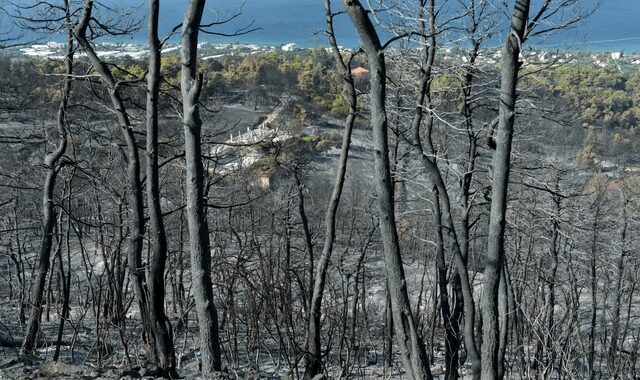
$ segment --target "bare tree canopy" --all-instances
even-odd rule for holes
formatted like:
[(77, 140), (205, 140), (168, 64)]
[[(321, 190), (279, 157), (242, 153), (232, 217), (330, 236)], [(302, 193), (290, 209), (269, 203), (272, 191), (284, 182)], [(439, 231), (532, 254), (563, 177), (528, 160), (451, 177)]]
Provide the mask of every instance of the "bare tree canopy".
[(105, 0), (0, 1), (0, 260), (0, 331), (0, 378), (49, 378), (384, 379), (636, 378), (640, 375), (639, 276), (640, 153), (634, 148), (640, 144), (640, 54), (624, 47), (634, 36), (604, 37), (607, 51), (587, 50), (587, 45), (560, 48), (603, 12), (640, 12), (638, 6), (567, 0), (376, 0), (243, 2), (192, 0), (185, 2), (147, 0), (134, 3)]

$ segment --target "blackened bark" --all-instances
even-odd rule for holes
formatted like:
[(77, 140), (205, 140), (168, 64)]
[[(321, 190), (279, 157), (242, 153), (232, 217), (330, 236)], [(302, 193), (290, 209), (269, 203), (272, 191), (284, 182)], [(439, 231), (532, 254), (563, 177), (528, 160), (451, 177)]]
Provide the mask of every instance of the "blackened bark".
[[(464, 284), (459, 272), (468, 273), (469, 241), (470, 237), (470, 212), (472, 204), (470, 200), (472, 195), (471, 186), (476, 167), (478, 134), (475, 130), (473, 114), (475, 108), (473, 103), (475, 96), (473, 92), (476, 66), (476, 62), (479, 55), (481, 41), (475, 35), (482, 21), (483, 16), (475, 11), (477, 6), (484, 8), (484, 5), (478, 5), (475, 0), (470, 0), (470, 12), (471, 24), (468, 30), (470, 36), (471, 50), (469, 54), (469, 63), (466, 67), (462, 91), (463, 99), (463, 114), (465, 118), (465, 122), (468, 141), (466, 168), (461, 181), (461, 194), (460, 205), (462, 209), (459, 238), (460, 258), (456, 259), (458, 270), (453, 279), (453, 285), (456, 296), (453, 305), (453, 315), (457, 318), (462, 313), (464, 324), (464, 338), (465, 346), (472, 369), (472, 375), (475, 380), (480, 377), (480, 361), (479, 346), (476, 341), (475, 301), (473, 295), (472, 286), (468, 280)], [(467, 301), (465, 305), (465, 293)]]
[(147, 275), (149, 321), (151, 325), (152, 337), (156, 357), (151, 360), (158, 366), (159, 375), (172, 378), (177, 377), (175, 354), (171, 325), (165, 313), (165, 286), (164, 275), (167, 257), (167, 241), (160, 201), (160, 194), (158, 162), (158, 102), (160, 83), (160, 70), (161, 48), (158, 34), (159, 0), (149, 0), (148, 38), (149, 42), (149, 57), (147, 79), (146, 119), (147, 125), (146, 156), (146, 188), (149, 213), (150, 239), (149, 269)]
[(590, 268), (591, 305), (590, 316), (589, 335), (587, 356), (588, 376), (589, 380), (595, 379), (595, 344), (597, 331), (597, 311), (598, 305), (597, 292), (598, 280), (597, 275), (598, 271), (597, 264), (599, 229), (599, 223), (601, 215), (601, 193), (596, 196), (594, 203), (594, 211), (592, 225)]
[[(53, 356), (53, 361), (58, 361), (62, 343), (62, 339), (66, 320), (69, 318), (70, 310), (70, 299), (71, 277), (72, 272), (71, 263), (71, 247), (70, 242), (71, 228), (71, 218), (67, 216), (67, 227), (65, 233), (65, 241), (66, 255), (68, 266), (67, 271), (65, 276), (62, 254), (60, 254), (58, 265), (59, 265), (59, 275), (61, 279), (63, 303), (60, 318), (56, 343), (56, 347)], [(65, 198), (67, 198), (67, 212), (71, 215), (71, 199), (72, 189), (71, 187), (72, 177), (65, 182)], [(72, 42), (72, 37), (69, 32), (69, 37), (68, 42)]]
[(345, 9), (356, 29), (370, 66), (370, 95), (371, 123), (373, 131), (375, 182), (382, 240), (388, 285), (392, 307), (393, 321), (397, 340), (407, 377), (411, 379), (432, 379), (429, 362), (422, 339), (419, 335), (409, 301), (395, 218), (394, 192), (390, 169), (387, 116), (385, 104), (386, 96), (386, 65), (383, 49), (376, 31), (366, 11), (358, 0), (343, 0)]
[(303, 296), (303, 300), (307, 311), (307, 322), (309, 318), (311, 306), (310, 306), (313, 290), (313, 274), (315, 262), (314, 251), (311, 232), (309, 226), (308, 219), (306, 214), (305, 201), (303, 186), (300, 170), (296, 167), (293, 174), (295, 180), (298, 198), (298, 212), (302, 225), (305, 244), (308, 256), (307, 267), (307, 273), (306, 292)]
[(183, 22), (182, 29), (181, 61), (182, 65), (181, 78), (181, 87), (183, 107), (183, 124), (185, 139), (186, 181), (185, 179), (186, 208), (191, 256), (191, 270), (193, 291), (198, 319), (203, 377), (209, 377), (213, 371), (220, 371), (222, 366), (217, 312), (213, 300), (209, 232), (204, 201), (205, 174), (201, 154), (201, 134), (202, 122), (199, 112), (199, 99), (202, 83), (202, 76), (197, 73), (197, 51), (198, 37), (204, 8), (205, 0), (190, 0)]
[[(420, 78), (420, 85), (416, 104), (415, 115), (412, 121), (411, 137), (412, 152), (415, 154), (429, 176), (429, 180), (433, 189), (438, 192), (440, 216), (440, 223), (446, 231), (450, 249), (453, 256), (457, 271), (454, 281), (455, 290), (457, 296), (453, 316), (457, 317), (462, 306), (464, 313), (464, 332), (465, 348), (472, 365), (472, 370), (474, 378), (479, 376), (480, 368), (479, 354), (475, 340), (475, 303), (467, 269), (467, 260), (462, 251), (453, 220), (449, 194), (435, 158), (431, 158), (428, 154), (435, 155), (434, 149), (430, 138), (434, 120), (431, 114), (427, 119), (427, 136), (426, 142), (429, 151), (425, 152), (420, 133), (425, 108), (429, 109), (431, 105), (431, 94), (430, 90), (431, 76), (435, 54), (436, 39), (435, 20), (435, 5), (433, 0), (429, 0), (428, 11), (429, 24), (430, 26), (428, 43), (424, 51), (424, 60)], [(456, 322), (451, 327), (450, 333), (458, 333), (458, 326)], [(467, 238), (463, 235), (463, 243), (466, 249)], [(467, 228), (462, 232), (468, 232)]]
[(145, 274), (142, 262), (142, 254), (145, 225), (143, 199), (143, 189), (140, 177), (140, 165), (139, 154), (133, 126), (126, 111), (126, 107), (115, 79), (106, 63), (99, 58), (87, 37), (87, 31), (93, 15), (94, 0), (85, 0), (83, 13), (73, 31), (75, 38), (86, 53), (90, 63), (99, 75), (109, 94), (110, 99), (126, 144), (127, 178), (130, 194), (130, 236), (128, 244), (128, 266), (139, 307), (144, 330), (143, 339), (148, 357), (152, 360), (156, 357), (154, 346), (151, 340), (153, 335), (149, 318), (144, 282)]
[(391, 373), (394, 362), (393, 355), (394, 351), (393, 346), (394, 329), (389, 288), (387, 283), (385, 283), (385, 302), (384, 325), (384, 364), (384, 374), (386, 379)]
[(546, 323), (544, 337), (545, 335), (545, 343), (544, 345), (546, 356), (544, 360), (544, 369), (543, 378), (548, 379), (553, 371), (555, 365), (556, 351), (553, 344), (554, 334), (555, 307), (556, 305), (556, 289), (555, 291), (558, 264), (559, 246), (559, 221), (561, 209), (561, 197), (557, 194), (559, 191), (559, 176), (556, 180), (555, 188), (556, 192), (553, 196), (555, 211), (552, 227), (552, 231), (550, 245), (551, 262), (546, 299), (545, 319)]
[(608, 354), (609, 376), (616, 377), (620, 371), (621, 363), (618, 346), (620, 338), (620, 319), (621, 299), (623, 295), (623, 278), (625, 271), (625, 265), (627, 245), (627, 238), (628, 222), (627, 209), (629, 201), (624, 195), (624, 203), (622, 212), (623, 224), (621, 231), (621, 242), (620, 253), (617, 262), (613, 294), (612, 311), (612, 326), (610, 342), (608, 349)]
[[(41, 310), (47, 274), (50, 267), (50, 258), (53, 241), (54, 228), (56, 223), (56, 211), (54, 205), (54, 192), (57, 176), (62, 164), (62, 159), (67, 147), (67, 129), (66, 112), (71, 93), (74, 47), (70, 31), (67, 32), (67, 51), (64, 62), (65, 68), (65, 74), (61, 91), (62, 95), (57, 114), (57, 127), (60, 135), (58, 144), (55, 150), (47, 155), (44, 160), (44, 164), (47, 169), (47, 173), (43, 189), (43, 229), (37, 270), (34, 274), (34, 282), (32, 290), (32, 305), (29, 319), (21, 349), (21, 355), (32, 355), (34, 351), (40, 327), (42, 310)], [(69, 3), (65, 1), (66, 20), (69, 21)]]
[(458, 379), (459, 355), (458, 320), (452, 316), (449, 300), (447, 268), (445, 256), (443, 229), (441, 222), (442, 216), (438, 191), (436, 187), (433, 190), (434, 218), (436, 222), (436, 264), (438, 275), (438, 285), (440, 304), (440, 311), (445, 330), (445, 380), (454, 380)]
[(322, 300), (327, 273), (336, 233), (335, 228), (337, 211), (342, 193), (347, 167), (347, 163), (353, 127), (357, 114), (357, 99), (354, 81), (348, 63), (345, 64), (343, 57), (339, 50), (335, 37), (333, 27), (333, 14), (331, 10), (330, 0), (325, 0), (327, 30), (335, 61), (343, 80), (343, 95), (350, 106), (342, 138), (342, 147), (332, 193), (325, 215), (325, 238), (322, 253), (316, 269), (312, 295), (310, 302), (309, 318), (306, 336), (305, 369), (304, 378), (309, 379), (320, 373), (322, 368), (321, 355), (320, 329)]
[(508, 325), (509, 321), (508, 304), (506, 269), (506, 262), (505, 262), (502, 269), (499, 284), (498, 302), (499, 320), (499, 342), (497, 362), (498, 363), (497, 374), (499, 380), (503, 379), (505, 375), (505, 364), (504, 362), (507, 350), (508, 336)]
[(515, 4), (508, 36), (503, 49), (503, 55), (501, 71), (501, 85), (498, 123), (496, 141), (496, 149), (494, 153), (492, 162), (493, 170), (491, 204), (489, 225), (488, 248), (485, 261), (484, 282), (481, 305), (483, 330), (482, 339), (482, 362), (481, 379), (486, 380), (493, 380), (498, 378), (499, 325), (498, 318), (498, 292), (504, 258), (504, 240), (508, 185), (516, 99), (516, 89), (520, 67), (519, 56), (526, 29), (530, 5), (530, 0), (517, 0)]

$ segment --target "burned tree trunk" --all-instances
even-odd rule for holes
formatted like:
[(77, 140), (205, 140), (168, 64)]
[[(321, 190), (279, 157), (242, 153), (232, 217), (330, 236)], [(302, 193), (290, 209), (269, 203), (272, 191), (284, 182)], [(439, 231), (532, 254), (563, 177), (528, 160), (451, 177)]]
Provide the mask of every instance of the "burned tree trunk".
[(627, 211), (629, 201), (625, 195), (623, 195), (622, 224), (620, 241), (620, 252), (617, 260), (615, 278), (614, 283), (612, 308), (612, 325), (611, 336), (608, 351), (608, 361), (610, 376), (617, 376), (621, 368), (621, 360), (619, 351), (623, 348), (617, 345), (623, 346), (624, 342), (620, 340), (621, 320), (620, 312), (623, 293), (623, 279), (625, 271), (625, 262), (627, 254), (627, 233), (629, 225), (629, 221)]
[(501, 73), (501, 86), (498, 123), (495, 150), (492, 163), (493, 169), (491, 202), (489, 226), (488, 249), (485, 262), (484, 283), (481, 305), (483, 330), (482, 339), (482, 361), (481, 379), (486, 380), (498, 379), (499, 324), (498, 311), (498, 292), (504, 258), (504, 241), (508, 183), (511, 163), (511, 150), (515, 115), (516, 93), (516, 88), (520, 66), (519, 57), (527, 26), (530, 4), (530, 0), (517, 0), (515, 4), (508, 36), (504, 46)]
[[(43, 223), (42, 238), (38, 260), (38, 267), (34, 275), (34, 282), (32, 290), (32, 305), (29, 319), (21, 349), (21, 354), (30, 356), (34, 352), (41, 321), (41, 310), (47, 274), (50, 267), (50, 258), (53, 241), (53, 235), (56, 222), (56, 212), (54, 204), (54, 192), (57, 176), (64, 163), (62, 159), (67, 147), (67, 126), (66, 113), (71, 91), (73, 65), (74, 47), (70, 31), (68, 31), (67, 46), (67, 52), (64, 60), (65, 74), (61, 90), (62, 98), (59, 104), (57, 116), (57, 126), (60, 136), (56, 149), (45, 157), (44, 162), (47, 172), (43, 192)], [(69, 20), (69, 4), (65, 1), (65, 11), (67, 20)]]
[[(435, 195), (433, 201), (439, 203), (434, 207), (436, 212), (436, 222), (440, 229), (446, 231), (447, 238), (457, 271), (454, 279), (455, 291), (458, 297), (455, 302), (453, 312), (447, 313), (451, 315), (447, 332), (447, 340), (459, 340), (454, 344), (448, 345), (457, 350), (460, 344), (458, 317), (461, 307), (464, 314), (464, 336), (465, 348), (471, 362), (474, 379), (479, 376), (480, 368), (480, 360), (475, 339), (475, 303), (467, 268), (466, 249), (468, 236), (463, 235), (464, 250), (462, 250), (453, 219), (449, 193), (436, 159), (436, 153), (431, 138), (434, 122), (433, 114), (429, 114), (426, 122), (427, 136), (424, 149), (420, 131), (426, 109), (431, 109), (431, 83), (436, 44), (435, 13), (435, 0), (429, 0), (428, 6), (426, 0), (423, 6), (428, 7), (428, 14), (429, 32), (423, 27), (424, 33), (429, 35), (425, 45), (415, 112), (410, 132), (412, 136), (408, 139), (412, 147), (412, 151), (420, 162), (429, 176), (429, 181)], [(456, 365), (446, 372), (451, 375), (458, 369)]]
[(143, 188), (140, 176), (140, 163), (137, 143), (134, 133), (134, 127), (127, 113), (125, 104), (119, 89), (120, 84), (116, 81), (108, 65), (100, 59), (87, 36), (87, 32), (93, 19), (94, 0), (85, 0), (83, 13), (74, 29), (73, 33), (80, 46), (84, 49), (91, 64), (100, 77), (107, 90), (126, 144), (127, 178), (130, 194), (130, 236), (128, 244), (128, 265), (140, 311), (142, 322), (144, 328), (143, 339), (149, 359), (153, 361), (156, 356), (153, 341), (153, 331), (150, 323), (145, 285), (145, 274), (142, 262), (142, 253), (145, 228), (143, 197)]
[(337, 66), (343, 79), (343, 95), (349, 105), (348, 115), (345, 121), (345, 128), (343, 133), (341, 150), (338, 168), (331, 197), (326, 212), (324, 221), (326, 232), (322, 254), (318, 262), (313, 285), (313, 291), (310, 303), (309, 318), (306, 336), (305, 370), (304, 379), (310, 379), (321, 372), (322, 367), (321, 358), (320, 329), (322, 300), (328, 267), (333, 248), (336, 233), (335, 229), (336, 217), (346, 175), (347, 163), (353, 127), (357, 114), (357, 99), (353, 76), (348, 61), (346, 64), (336, 42), (333, 26), (333, 14), (331, 10), (330, 0), (325, 0), (327, 31), (335, 60)]
[(147, 126), (146, 154), (146, 187), (149, 216), (150, 235), (149, 242), (151, 251), (149, 257), (150, 262), (147, 274), (148, 302), (149, 319), (153, 333), (153, 343), (156, 356), (155, 362), (161, 375), (169, 377), (176, 377), (176, 363), (171, 325), (165, 313), (165, 286), (164, 275), (167, 257), (167, 241), (160, 201), (160, 191), (158, 169), (158, 102), (160, 83), (160, 68), (161, 48), (158, 34), (159, 0), (149, 0), (149, 19), (148, 23), (149, 57), (147, 79), (146, 117)]
[(343, 0), (346, 12), (354, 25), (370, 65), (370, 96), (371, 122), (373, 133), (375, 172), (374, 180), (377, 193), (377, 199), (387, 279), (390, 295), (392, 313), (397, 341), (408, 378), (413, 379), (432, 379), (429, 362), (422, 339), (419, 335), (409, 301), (395, 218), (394, 190), (391, 177), (388, 142), (388, 127), (385, 103), (386, 97), (386, 66), (384, 52), (375, 28), (359, 0)]
[(203, 378), (211, 376), (212, 371), (221, 371), (221, 355), (217, 311), (213, 302), (209, 232), (204, 203), (205, 175), (201, 154), (201, 132), (202, 122), (199, 112), (199, 100), (202, 84), (202, 75), (197, 74), (197, 51), (198, 37), (204, 8), (205, 0), (190, 0), (183, 22), (182, 31), (181, 62), (182, 62), (181, 85), (183, 108), (183, 124), (185, 140), (186, 179), (185, 184), (187, 217), (191, 258), (191, 269), (193, 292), (195, 300), (199, 327)]

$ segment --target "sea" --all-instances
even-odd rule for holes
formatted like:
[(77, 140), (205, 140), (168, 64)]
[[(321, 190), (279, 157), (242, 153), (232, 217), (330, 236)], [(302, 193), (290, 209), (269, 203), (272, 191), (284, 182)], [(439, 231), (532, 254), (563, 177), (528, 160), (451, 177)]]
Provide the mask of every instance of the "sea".
[[(231, 18), (227, 23), (219, 24), (207, 29), (218, 34), (202, 34), (200, 40), (215, 43), (233, 43), (278, 46), (293, 43), (305, 48), (326, 47), (324, 0), (208, 0), (204, 17), (206, 23), (217, 23)], [(552, 4), (563, 2), (574, 3), (581, 14), (591, 13), (589, 17), (567, 29), (563, 29), (531, 39), (527, 45), (537, 49), (568, 50), (640, 52), (640, 0), (552, 0)], [(489, 11), (495, 12), (497, 21), (488, 44), (499, 46), (509, 26), (509, 13), (514, 0), (476, 0), (476, 2), (487, 1)], [(187, 0), (161, 0), (160, 29), (162, 34), (168, 34), (173, 27), (180, 24), (187, 4)], [(335, 27), (338, 44), (345, 47), (354, 48), (359, 45), (357, 36), (344, 13), (335, 17)], [(369, 0), (382, 20), (390, 20), (404, 4), (413, 4), (416, 0)], [(145, 0), (103, 0), (102, 3), (117, 9), (131, 9), (134, 16), (143, 21), (147, 13)], [(460, 4), (465, 4), (469, 0), (438, 0), (437, 5), (442, 20), (460, 11)], [(553, 18), (538, 26), (538, 30), (552, 28), (573, 17), (576, 13), (564, 10), (555, 14)], [(146, 31), (142, 27), (138, 32), (126, 37), (104, 37), (104, 41), (127, 43), (145, 43)], [(453, 32), (442, 36), (442, 45), (460, 39)], [(383, 38), (388, 38), (394, 33), (381, 27), (379, 31)], [(533, 14), (544, 0), (532, 0)], [(233, 33), (254, 30), (249, 33), (229, 37), (219, 35)], [(341, 11), (341, 1), (333, 0), (334, 11)], [(458, 19), (457, 26), (464, 26), (463, 21)], [(177, 42), (177, 35), (172, 39)]]
[[(247, 26), (260, 29), (245, 35), (233, 37), (203, 36), (204, 40), (228, 42), (251, 43), (276, 46), (289, 43), (295, 43), (303, 47), (326, 47), (324, 0), (208, 0), (205, 17), (213, 21), (237, 13), (242, 14), (231, 22), (217, 29), (226, 33), (231, 33)], [(565, 49), (595, 51), (611, 51), (640, 52), (640, 0), (576, 0), (575, 6), (581, 14), (591, 14), (587, 18), (568, 29), (562, 30), (532, 39), (529, 46), (544, 49)], [(509, 14), (513, 0), (486, 0), (489, 4), (488, 9), (496, 13), (499, 22), (489, 44), (499, 45), (508, 28)], [(335, 26), (338, 43), (346, 47), (357, 47), (359, 43), (356, 35), (346, 15), (342, 14), (335, 17)], [(163, 25), (171, 25), (181, 21), (179, 17), (173, 17), (184, 13), (185, 0), (162, 0)], [(416, 2), (405, 0), (369, 0), (380, 16), (385, 19), (385, 13), (394, 14), (402, 5)], [(459, 4), (469, 0), (435, 1), (441, 15), (459, 13)], [(547, 23), (540, 25), (540, 30), (555, 26), (573, 17), (576, 13), (569, 11), (561, 11)], [(536, 11), (544, 0), (533, 0), (532, 11)], [(342, 11), (341, 0), (332, 2), (335, 11)], [(389, 37), (391, 33), (381, 28), (380, 33)], [(552, 0), (552, 4), (566, 1)], [(442, 38), (458, 39), (450, 35)], [(143, 5), (140, 11), (146, 11)]]

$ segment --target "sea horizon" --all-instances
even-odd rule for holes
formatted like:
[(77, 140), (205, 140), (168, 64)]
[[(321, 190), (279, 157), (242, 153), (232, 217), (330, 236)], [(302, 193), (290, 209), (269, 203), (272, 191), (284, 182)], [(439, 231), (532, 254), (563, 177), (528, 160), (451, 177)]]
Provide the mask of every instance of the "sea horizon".
[[(216, 37), (211, 40), (209, 35), (201, 34), (201, 40), (217, 43), (238, 43), (277, 46), (289, 43), (295, 43), (304, 48), (327, 47), (325, 11), (322, 0), (244, 0), (244, 5), (240, 10), (237, 0), (219, 0), (211, 4), (205, 13), (205, 18), (211, 20), (236, 12), (242, 13), (239, 17), (220, 30), (229, 33), (249, 25), (260, 29), (252, 33), (240, 36), (227, 38)], [(640, 0), (582, 0), (579, 12), (588, 12), (595, 7), (596, 2), (601, 1), (601, 5), (585, 20), (571, 28), (552, 33), (544, 38), (534, 38), (526, 45), (541, 50), (578, 50), (600, 52), (609, 51), (640, 52), (640, 31), (635, 24), (640, 18)], [(334, 18), (334, 27), (338, 45), (350, 48), (360, 47), (356, 33), (346, 15), (342, 14)], [(180, 15), (184, 7), (180, 0), (166, 0), (163, 5), (165, 17), (160, 20), (166, 25), (171, 25), (182, 20), (168, 15)], [(501, 46), (510, 20), (506, 17), (499, 17), (499, 23), (493, 32), (493, 37), (487, 41), (487, 45), (492, 47)], [(441, 0), (437, 2), (444, 5), (440, 11), (444, 13), (457, 5), (451, 1)], [(383, 28), (377, 27), (382, 39), (391, 37)], [(496, 1), (492, 4), (496, 13), (502, 13), (500, 2)], [(343, 11), (340, 1), (334, 1), (333, 11)], [(560, 23), (563, 17), (549, 21)], [(534, 7), (541, 0), (533, 0)], [(457, 40), (458, 36), (448, 36)], [(142, 39), (146, 39), (144, 30)], [(548, 28), (545, 23), (541, 28)], [(145, 11), (144, 5), (140, 10)]]
[[(230, 34), (244, 28), (257, 29), (250, 33), (229, 37), (214, 36), (201, 32), (200, 41), (218, 44), (252, 44), (278, 47), (290, 43), (294, 43), (303, 48), (321, 48), (329, 46), (325, 31), (325, 16), (322, 1), (316, 0), (245, 0), (242, 8), (233, 0), (220, 0), (216, 2), (210, 2), (205, 12), (205, 23), (226, 18), (238, 12), (239, 16), (228, 23), (217, 28), (215, 32)], [(602, 0), (602, 5), (586, 20), (569, 29), (559, 31), (542, 38), (537, 37), (527, 42), (526, 47), (538, 50), (561, 50), (595, 52), (609, 52), (620, 51), (627, 54), (640, 52), (640, 30), (635, 25), (636, 20), (640, 20), (640, 0)], [(141, 21), (141, 28), (130, 35), (118, 37), (102, 37), (98, 42), (145, 44), (147, 40), (145, 24), (146, 10), (145, 1), (108, 0), (107, 3), (121, 9), (130, 9), (134, 18)], [(161, 38), (181, 22), (181, 18), (184, 11), (184, 2), (179, 0), (168, 0), (161, 2), (160, 23), (160, 32)], [(356, 34), (346, 15), (335, 17), (334, 24), (338, 45), (348, 48), (358, 48), (359, 44)], [(505, 15), (493, 31), (493, 35), (487, 42), (488, 47), (499, 47), (502, 43), (508, 19)], [(65, 37), (38, 35), (38, 42), (63, 41)], [(448, 36), (442, 39), (441, 45), (447, 45), (447, 37), (451, 40), (456, 40), (457, 36)], [(388, 39), (390, 34), (379, 28), (382, 39)], [(585, 0), (584, 7), (589, 7), (595, 0)], [(175, 35), (169, 42), (177, 43), (179, 35)], [(337, 3), (335, 11), (342, 10)]]

